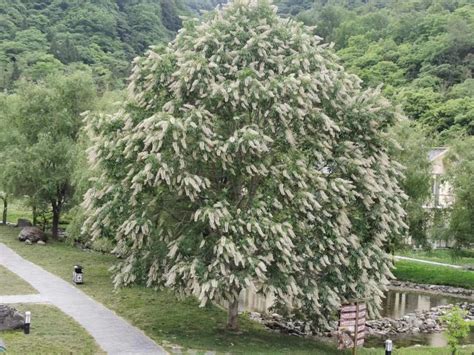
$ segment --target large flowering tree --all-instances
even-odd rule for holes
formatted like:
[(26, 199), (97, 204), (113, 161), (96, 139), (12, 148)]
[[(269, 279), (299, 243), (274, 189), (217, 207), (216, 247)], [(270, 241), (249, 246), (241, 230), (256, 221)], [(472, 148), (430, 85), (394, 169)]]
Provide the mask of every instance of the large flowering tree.
[(167, 46), (151, 48), (145, 56), (135, 60), (126, 105), (114, 115), (87, 117), (87, 128), (93, 143), (90, 153), (91, 160), (101, 173), (85, 197), (86, 219), (84, 231), (94, 237), (113, 236), (116, 241), (115, 251), (121, 258), (115, 270), (115, 284), (122, 285), (145, 280), (150, 287), (169, 287), (182, 294), (194, 294), (203, 304), (216, 299), (229, 301), (229, 328), (237, 328), (238, 295), (244, 288), (275, 297), (275, 303), (313, 321), (316, 326), (325, 326), (340, 303), (350, 298), (371, 297), (371, 308), (377, 305), (389, 278), (391, 265), (384, 250), (384, 243), (402, 233), (404, 228), (403, 193), (399, 187), (400, 166), (387, 155), (386, 128), (397, 120), (396, 112), (377, 90), (362, 90), (359, 78), (345, 72), (331, 50), (311, 34), (311, 29), (292, 20), (279, 18), (274, 7), (266, 1), (237, 0), (209, 15), (206, 21), (188, 20), (174, 41)]

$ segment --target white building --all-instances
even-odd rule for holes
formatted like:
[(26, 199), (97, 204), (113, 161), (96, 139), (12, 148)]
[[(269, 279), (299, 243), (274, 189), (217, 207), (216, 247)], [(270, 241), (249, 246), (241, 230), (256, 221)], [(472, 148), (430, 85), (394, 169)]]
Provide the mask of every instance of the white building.
[[(449, 149), (445, 147), (437, 147), (429, 151), (428, 158), (432, 166), (432, 194), (427, 204), (422, 206), (432, 212), (440, 211), (439, 212), (450, 207), (454, 201), (453, 187), (446, 178), (446, 173), (445, 158)], [(448, 240), (444, 240), (436, 237), (430, 240), (433, 248), (446, 247), (452, 246), (452, 242)], [(437, 218), (443, 218), (443, 214), (432, 213), (432, 223), (438, 222), (439, 223), (448, 223), (438, 220), (434, 220)]]
[(449, 149), (445, 147), (438, 147), (429, 151), (428, 158), (432, 165), (432, 195), (429, 202), (423, 207), (430, 209), (444, 209), (449, 207), (453, 204), (454, 200), (453, 188), (445, 178), (446, 171), (444, 159)]

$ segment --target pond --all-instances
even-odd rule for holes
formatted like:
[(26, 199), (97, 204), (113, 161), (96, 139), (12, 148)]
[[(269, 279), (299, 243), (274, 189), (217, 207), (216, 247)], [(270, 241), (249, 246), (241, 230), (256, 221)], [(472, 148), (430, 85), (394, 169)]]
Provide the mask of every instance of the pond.
[(449, 304), (452, 304), (464, 301), (465, 299), (457, 297), (436, 294), (411, 291), (389, 290), (386, 294), (386, 298), (383, 300), (381, 316), (398, 319), (409, 313), (428, 311), (433, 307)]
[[(466, 300), (464, 298), (411, 291), (391, 290), (387, 292), (386, 297), (383, 302), (382, 316), (391, 318), (398, 319), (409, 313), (428, 311), (433, 307), (449, 304), (459, 303)], [(415, 335), (404, 335), (394, 336), (392, 335), (383, 337), (377, 336), (369, 336), (365, 342), (365, 347), (370, 347), (383, 346), (386, 339), (390, 338), (397, 347), (404, 347), (416, 345), (416, 344), (437, 347), (447, 346), (447, 339), (445, 333), (436, 333), (428, 334), (420, 333)], [(467, 344), (474, 343), (474, 328), (471, 328), (471, 332), (464, 342)]]
[[(383, 301), (381, 315), (388, 318), (398, 319), (409, 313), (428, 311), (433, 307), (465, 301), (465, 298), (413, 291), (390, 290), (386, 293), (386, 297)], [(364, 347), (383, 347), (384, 341), (388, 338), (392, 339), (395, 346), (400, 347), (412, 346), (417, 344), (438, 347), (447, 346), (447, 339), (444, 333), (439, 333), (425, 334), (421, 333), (414, 335), (404, 335), (394, 336), (392, 335), (384, 337), (378, 336), (369, 336), (366, 340)], [(240, 297), (240, 311), (254, 311), (264, 313), (271, 306), (273, 301), (271, 297), (266, 298), (247, 292), (243, 292)], [(474, 328), (471, 328), (470, 335), (465, 339), (464, 343), (474, 344)]]

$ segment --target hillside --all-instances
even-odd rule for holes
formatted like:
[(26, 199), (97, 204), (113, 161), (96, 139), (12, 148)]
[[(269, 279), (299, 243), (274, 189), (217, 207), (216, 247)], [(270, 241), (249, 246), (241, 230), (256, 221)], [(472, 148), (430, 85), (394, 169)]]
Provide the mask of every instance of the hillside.
[(422, 122), (444, 136), (447, 132), (454, 133), (466, 132), (470, 135), (474, 134), (474, 36), (474, 6), (470, 0), (318, 0), (314, 1), (300, 0), (283, 0), (278, 3), (280, 13), (289, 16), (293, 16), (308, 25), (316, 26), (315, 33), (328, 42), (334, 42), (337, 51), (344, 65), (353, 72), (359, 75), (367, 86), (377, 86), (383, 82), (385, 93), (395, 101), (401, 104), (408, 117)]
[[(96, 78), (105, 85), (119, 86), (128, 73), (130, 61), (136, 56), (142, 54), (149, 45), (169, 41), (181, 26), (181, 20), (178, 16), (191, 14), (196, 4), (185, 5), (181, 0), (101, 0), (94, 1), (74, 0), (42, 0), (36, 1), (0, 0), (0, 90), (12, 89), (16, 80), (22, 76), (35, 80), (51, 72), (63, 70), (67, 66), (72, 68), (85, 65), (90, 66)], [(212, 8), (212, 3), (201, 2), (201, 8)]]
[[(376, 86), (383, 83), (385, 94), (400, 104), (408, 117), (422, 122), (434, 133), (441, 133), (442, 138), (449, 133), (463, 133), (474, 134), (474, 36), (474, 6), (467, 0), (281, 0), (276, 2), (280, 13), (316, 27), (315, 32), (327, 42), (333, 42), (343, 64), (351, 71), (359, 75), (367, 86)], [(120, 88), (128, 75), (131, 60), (145, 51), (149, 45), (169, 42), (182, 25), (180, 16), (198, 14), (203, 10), (210, 10), (224, 0), (40, 0), (36, 1), (0, 0), (0, 90), (12, 91), (19, 77), (37, 80), (53, 72), (89, 68), (101, 90)]]

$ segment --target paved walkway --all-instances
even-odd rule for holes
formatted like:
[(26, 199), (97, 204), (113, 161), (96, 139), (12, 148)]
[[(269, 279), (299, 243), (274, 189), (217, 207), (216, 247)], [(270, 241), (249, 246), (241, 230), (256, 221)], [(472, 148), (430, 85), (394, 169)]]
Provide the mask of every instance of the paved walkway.
[(166, 354), (167, 352), (138, 329), (134, 327), (113, 312), (91, 298), (71, 284), (48, 272), (36, 265), (22, 258), (11, 249), (0, 243), (0, 264), (16, 274), (32, 285), (39, 293), (43, 300), (47, 301), (67, 314), (84, 327), (94, 338), (100, 347), (109, 354)]
[(453, 268), (462, 269), (463, 267), (459, 265), (454, 265), (450, 264), (442, 263), (431, 261), (419, 259), (412, 258), (408, 257), (400, 256), (395, 256), (396, 259), (403, 260), (407, 260), (412, 261), (429, 264), (433, 265), (449, 267)]

